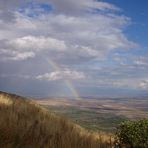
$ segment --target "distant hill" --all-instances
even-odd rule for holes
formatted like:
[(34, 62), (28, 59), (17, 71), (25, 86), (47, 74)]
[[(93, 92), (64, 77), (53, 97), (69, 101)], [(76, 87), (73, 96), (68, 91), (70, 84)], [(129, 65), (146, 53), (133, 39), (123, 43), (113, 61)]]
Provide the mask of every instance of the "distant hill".
[(0, 148), (106, 148), (111, 147), (111, 139), (106, 135), (101, 135), (94, 133), (90, 133), (79, 126), (75, 124), (68, 120), (58, 116), (41, 107), (32, 101), (22, 97), (12, 94), (5, 93), (0, 91)]

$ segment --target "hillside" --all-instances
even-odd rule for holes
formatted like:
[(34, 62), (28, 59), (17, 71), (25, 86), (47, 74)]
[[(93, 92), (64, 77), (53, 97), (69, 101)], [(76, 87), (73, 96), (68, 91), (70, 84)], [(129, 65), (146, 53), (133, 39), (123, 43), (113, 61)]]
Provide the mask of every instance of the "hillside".
[(104, 148), (111, 147), (112, 139), (105, 135), (101, 135), (94, 133), (90, 133), (79, 126), (66, 119), (65, 119), (54, 114), (34, 103), (34, 102), (22, 97), (16, 95), (0, 92), (0, 148), (100, 148)]

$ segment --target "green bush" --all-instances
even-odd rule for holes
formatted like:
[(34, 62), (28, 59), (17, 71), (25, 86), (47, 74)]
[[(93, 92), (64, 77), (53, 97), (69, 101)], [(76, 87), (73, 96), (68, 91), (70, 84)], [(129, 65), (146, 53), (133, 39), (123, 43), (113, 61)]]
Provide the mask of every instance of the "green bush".
[(121, 147), (130, 148), (148, 148), (148, 120), (146, 119), (142, 119), (144, 120), (136, 121), (126, 121), (121, 123), (117, 129), (115, 136), (115, 147), (118, 148), (123, 148)]

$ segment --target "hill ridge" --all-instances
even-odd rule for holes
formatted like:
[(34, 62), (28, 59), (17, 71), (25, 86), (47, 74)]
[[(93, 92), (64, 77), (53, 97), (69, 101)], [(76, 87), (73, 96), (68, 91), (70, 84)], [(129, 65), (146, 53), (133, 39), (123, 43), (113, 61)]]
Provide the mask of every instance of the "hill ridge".
[(74, 124), (70, 121), (58, 116), (53, 113), (49, 112), (47, 109), (43, 108), (32, 101), (23, 97), (13, 94), (8, 94), (10, 93), (0, 91), (0, 121), (1, 119), (0, 126), (0, 147), (3, 148), (97, 148), (110, 147), (110, 144), (101, 138), (101, 135), (93, 134), (95, 133), (90, 133), (79, 126)]

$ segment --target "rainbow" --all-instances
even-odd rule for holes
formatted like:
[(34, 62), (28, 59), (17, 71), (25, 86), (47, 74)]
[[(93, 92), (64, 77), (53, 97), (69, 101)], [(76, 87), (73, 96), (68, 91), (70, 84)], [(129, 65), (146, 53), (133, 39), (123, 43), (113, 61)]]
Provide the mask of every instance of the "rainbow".
[[(64, 80), (65, 83), (67, 87), (71, 92), (74, 96), (76, 98), (74, 99), (80, 100), (81, 99), (78, 92), (77, 91), (73, 85), (70, 80)], [(50, 59), (46, 59), (47, 61), (50, 65), (50, 67), (51, 65), (53, 69), (57, 71), (60, 71), (61, 69), (59, 65), (57, 63)]]

